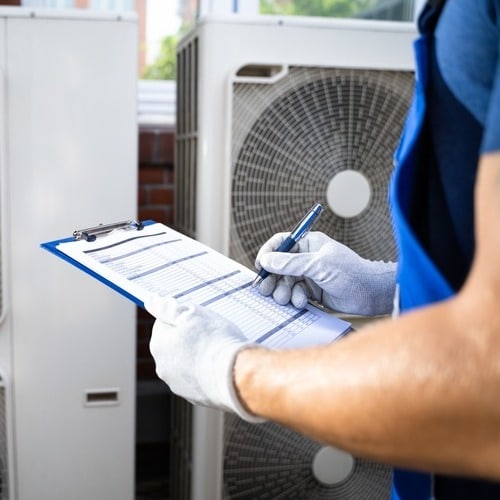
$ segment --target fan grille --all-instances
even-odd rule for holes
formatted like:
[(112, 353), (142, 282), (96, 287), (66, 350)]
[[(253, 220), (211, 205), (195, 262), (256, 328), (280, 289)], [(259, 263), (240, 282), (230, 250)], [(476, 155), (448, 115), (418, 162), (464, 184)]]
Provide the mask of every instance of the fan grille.
[(354, 468), (350, 476), (337, 484), (327, 486), (317, 481), (312, 472), (312, 463), (316, 453), (322, 445), (275, 423), (252, 425), (233, 415), (225, 415), (224, 496), (224, 500), (237, 499), (245, 500), (268, 499), (289, 499), (328, 500), (332, 499), (357, 500), (368, 498), (372, 500), (389, 500), (392, 482), (392, 471), (390, 467), (366, 460), (355, 458)]
[(329, 208), (324, 212), (315, 228), (346, 244), (365, 258), (395, 260), (396, 253), (387, 201), (387, 189), (393, 163), (392, 159), (411, 99), (414, 73), (404, 71), (328, 68), (292, 67), (287, 75), (276, 83), (235, 83), (233, 90), (232, 173), (230, 245), (230, 256), (250, 267), (261, 245), (275, 232), (290, 230), (298, 218), (317, 201), (328, 207), (326, 192), (329, 183), (335, 174), (347, 170), (361, 172), (372, 188), (369, 203), (363, 212), (352, 218), (339, 217)]
[(191, 496), (191, 488), (193, 432), (193, 427), (192, 423), (193, 415), (193, 406), (185, 400), (171, 393), (170, 402), (170, 455), (169, 474), (170, 478), (169, 489), (169, 497), (173, 500), (190, 500)]
[(177, 229), (187, 235), (194, 238), (196, 234), (196, 222), (195, 218), (197, 201), (196, 197), (197, 181), (198, 115), (198, 38), (196, 37), (177, 53), (178, 80), (176, 99), (176, 129), (175, 164), (183, 167), (177, 169), (175, 175), (175, 224)]
[(6, 400), (5, 387), (3, 386), (1, 376), (0, 378), (0, 500), (7, 500), (8, 496), (8, 485), (7, 481), (8, 477), (7, 462), (7, 434), (6, 411)]

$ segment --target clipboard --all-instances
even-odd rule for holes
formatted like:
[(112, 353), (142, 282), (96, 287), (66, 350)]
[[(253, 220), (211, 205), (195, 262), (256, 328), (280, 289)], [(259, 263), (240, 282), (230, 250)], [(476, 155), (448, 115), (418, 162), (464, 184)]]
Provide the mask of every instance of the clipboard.
[(144, 227), (156, 223), (152, 220), (149, 220), (141, 222), (136, 220), (126, 220), (119, 222), (99, 225), (87, 228), (74, 230), (72, 236), (42, 243), (39, 245), (44, 249), (78, 268), (122, 295), (133, 302), (140, 307), (144, 308), (143, 302), (112, 281), (106, 278), (58, 249), (58, 246), (62, 243), (70, 243), (76, 241), (83, 240), (91, 242), (114, 231), (130, 231), (135, 230), (140, 232)]
[(237, 325), (245, 336), (251, 341), (274, 348), (290, 348), (331, 343), (352, 330), (350, 323), (309, 304), (303, 309), (297, 309), (290, 304), (285, 306), (278, 305), (271, 297), (264, 297), (252, 285), (257, 273), (241, 264), (197, 241), (182, 234), (163, 224), (150, 220), (143, 222), (130, 220), (74, 231), (73, 236), (41, 243), (41, 247), (98, 280), (142, 308), (149, 295), (169, 296), (188, 303), (194, 303), (209, 308)]

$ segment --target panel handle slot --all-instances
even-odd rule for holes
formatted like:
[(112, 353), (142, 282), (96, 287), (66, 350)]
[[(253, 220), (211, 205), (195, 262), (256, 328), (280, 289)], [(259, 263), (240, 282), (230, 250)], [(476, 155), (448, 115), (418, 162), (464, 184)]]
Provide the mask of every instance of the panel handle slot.
[(120, 393), (119, 389), (113, 388), (108, 389), (89, 389), (84, 392), (84, 406), (89, 407), (111, 406), (115, 406), (120, 404)]

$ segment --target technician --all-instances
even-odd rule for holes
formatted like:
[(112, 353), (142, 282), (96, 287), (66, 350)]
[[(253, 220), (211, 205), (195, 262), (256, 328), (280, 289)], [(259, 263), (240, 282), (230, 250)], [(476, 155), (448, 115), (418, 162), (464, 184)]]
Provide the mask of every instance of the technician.
[(156, 318), (150, 346), (160, 376), (173, 391), (194, 403), (232, 411), (251, 422), (273, 420), (356, 455), (423, 472), (418, 474), (397, 470), (392, 498), (414, 499), (492, 499), (500, 497), (500, 426), (500, 0), (429, 0), (419, 19), (420, 38), (415, 42), (416, 68), (415, 96), (395, 158), (396, 166), (391, 183), (390, 200), (399, 254), (397, 264), (367, 261), (322, 233), (312, 232), (290, 253), (275, 252), (285, 235), (275, 235), (261, 248), (255, 265), (273, 273), (260, 284), (261, 293), (272, 294), (276, 301), (302, 306), (311, 296), (336, 311), (368, 315), (388, 314), (394, 302), (403, 313), (397, 318), (381, 320), (333, 344), (309, 349), (276, 351), (249, 344), (235, 325), (202, 307), (181, 305), (172, 299), (152, 301), (145, 306)]

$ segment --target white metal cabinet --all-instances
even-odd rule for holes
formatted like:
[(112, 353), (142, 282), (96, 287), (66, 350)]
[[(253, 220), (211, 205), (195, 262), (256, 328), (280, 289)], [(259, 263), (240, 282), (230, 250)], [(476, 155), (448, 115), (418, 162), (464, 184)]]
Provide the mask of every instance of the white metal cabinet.
[(0, 8), (0, 62), (3, 73), (1, 132), (1, 187), (2, 299), (5, 316), (0, 326), (0, 368), (6, 393), (5, 412), (7, 420), (9, 500), (90, 500), (131, 499), (134, 493), (135, 306), (99, 283), (39, 248), (40, 242), (70, 234), (74, 229), (134, 217), (137, 209), (136, 53), (137, 49), (137, 25), (135, 17), (90, 16), (80, 11), (55, 12)]

